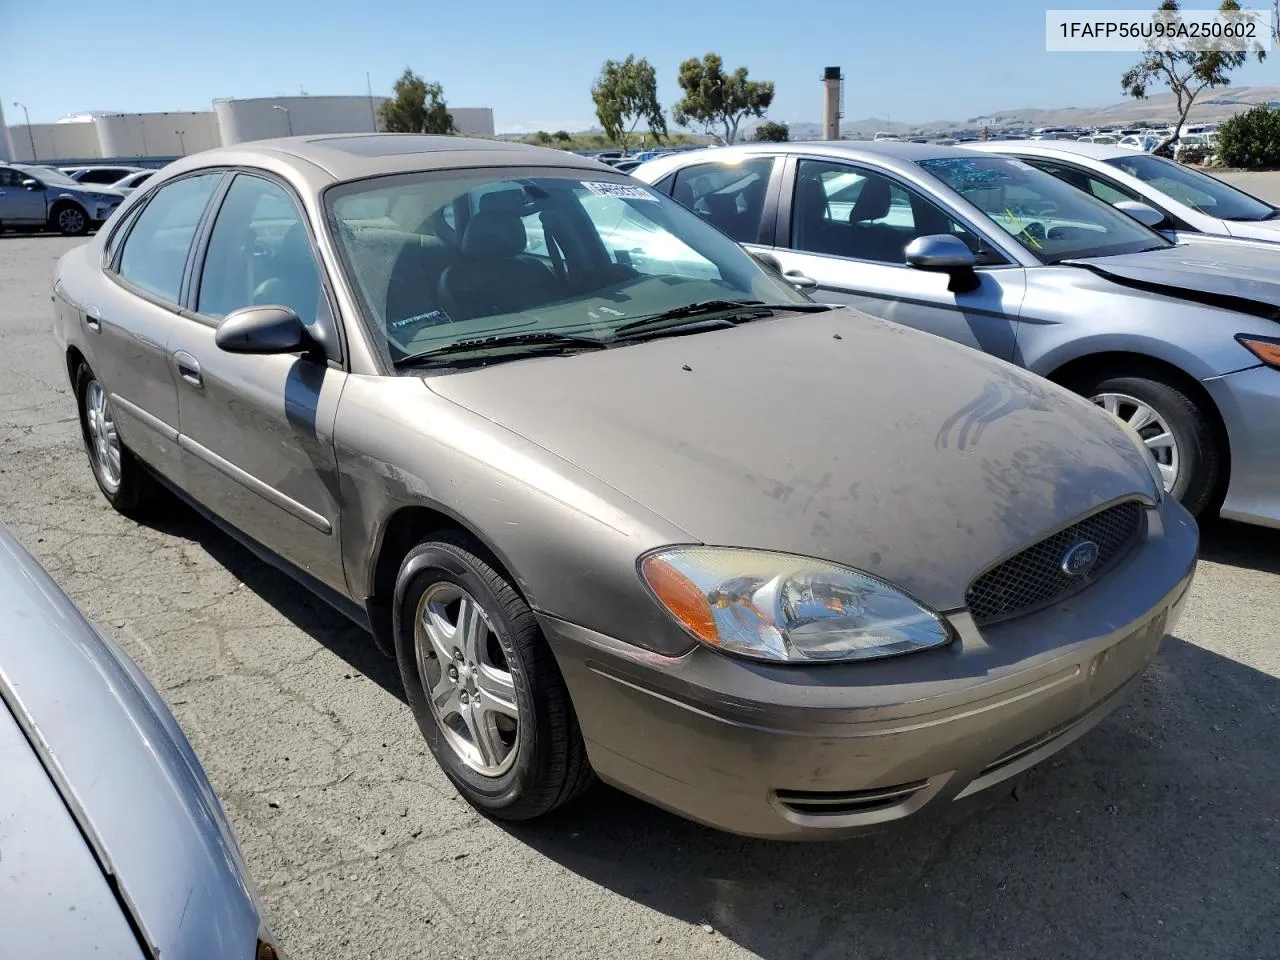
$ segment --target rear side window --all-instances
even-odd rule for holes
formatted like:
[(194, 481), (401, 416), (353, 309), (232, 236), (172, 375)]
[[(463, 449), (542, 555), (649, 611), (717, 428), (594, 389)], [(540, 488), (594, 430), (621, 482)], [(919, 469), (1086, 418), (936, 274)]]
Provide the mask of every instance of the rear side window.
[(683, 169), (677, 173), (672, 193), (672, 197), (739, 242), (758, 243), (765, 204), (767, 186), (774, 160), (770, 157), (757, 157), (735, 164), (716, 163), (700, 164)]
[(118, 270), (119, 275), (133, 284), (172, 303), (179, 302), (182, 277), (190, 246), (202, 213), (223, 174), (219, 172), (188, 177), (163, 186), (154, 195), (138, 217), (124, 242)]

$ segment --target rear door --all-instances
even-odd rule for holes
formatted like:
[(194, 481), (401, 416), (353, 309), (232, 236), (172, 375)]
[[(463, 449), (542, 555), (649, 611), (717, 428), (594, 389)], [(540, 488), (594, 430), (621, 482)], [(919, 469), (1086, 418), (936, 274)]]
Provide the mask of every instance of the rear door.
[(43, 224), (47, 218), (45, 195), (43, 185), (38, 185), (36, 189), (26, 189), (22, 181), (31, 179), (20, 171), (9, 167), (0, 167), (0, 224)]
[[(288, 185), (267, 175), (241, 172), (230, 182), (200, 240), (188, 300), (189, 311), (169, 340), (169, 361), (178, 389), (178, 411), (185, 489), (206, 508), (326, 586), (345, 591), (339, 543), (339, 483), (332, 433), (338, 400), (346, 380), (332, 303), (305, 215)], [(260, 355), (231, 354), (218, 348), (214, 338), (219, 321), (238, 308), (266, 304), (287, 306), (333, 347), (329, 357), (308, 354)]]
[(180, 466), (177, 442), (178, 412), (177, 390), (166, 346), (173, 331), (185, 322), (179, 314), (193, 240), (223, 173), (218, 171), (180, 178), (163, 185), (135, 213), (127, 214), (108, 240), (103, 270), (111, 282), (99, 283), (79, 305), (89, 363), (108, 393), (116, 425), (126, 445), (145, 462), (176, 481)]
[[(1010, 361), (1015, 354), (1016, 324), (1026, 287), (1024, 269), (1008, 261), (972, 227), (932, 198), (888, 171), (824, 158), (788, 158), (779, 209), (774, 254), (791, 279), (810, 280), (816, 284), (807, 291), (817, 301), (852, 305), (868, 313), (930, 332)], [(948, 233), (964, 241), (979, 258), (980, 286), (970, 293), (950, 293), (946, 274), (918, 270), (905, 264), (905, 247), (917, 237)]]

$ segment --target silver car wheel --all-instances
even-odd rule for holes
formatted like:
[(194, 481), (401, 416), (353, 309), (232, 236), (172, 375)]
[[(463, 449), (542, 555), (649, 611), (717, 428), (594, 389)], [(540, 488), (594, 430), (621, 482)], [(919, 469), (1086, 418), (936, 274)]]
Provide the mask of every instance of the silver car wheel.
[(112, 494), (119, 489), (122, 476), (122, 451), (118, 433), (109, 401), (99, 381), (92, 379), (87, 386), (85, 394), (85, 418), (93, 454), (93, 465), (103, 486)]
[(67, 206), (60, 211), (57, 218), (57, 223), (60, 231), (66, 234), (73, 235), (78, 234), (83, 231), (86, 223), (85, 216), (79, 208), (71, 206)]
[(1117, 393), (1101, 393), (1090, 398), (1093, 402), (1125, 422), (1139, 434), (1156, 462), (1163, 480), (1165, 492), (1171, 492), (1178, 478), (1181, 460), (1177, 441), (1165, 418), (1149, 405), (1129, 395)]
[(453, 750), (468, 767), (482, 776), (497, 777), (507, 772), (515, 761), (519, 739), (520, 717), (514, 682), (489, 617), (475, 598), (456, 584), (441, 581), (429, 586), (420, 599), (415, 620), (415, 650), (420, 682), (439, 728)]

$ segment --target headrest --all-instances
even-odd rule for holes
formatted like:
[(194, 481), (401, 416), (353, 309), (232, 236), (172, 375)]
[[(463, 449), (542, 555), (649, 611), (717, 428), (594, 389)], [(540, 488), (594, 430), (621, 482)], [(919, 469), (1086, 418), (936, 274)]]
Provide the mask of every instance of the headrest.
[(478, 207), (479, 211), (516, 211), (521, 209), (526, 203), (524, 191), (520, 187), (483, 194), (480, 199)]
[(849, 219), (850, 223), (879, 220), (889, 213), (891, 201), (890, 183), (880, 176), (872, 176), (865, 181), (850, 213)]
[(525, 250), (527, 241), (526, 233), (520, 218), (511, 212), (491, 210), (486, 212), (482, 210), (473, 216), (466, 228), (460, 250), (465, 256), (479, 258), (509, 258), (517, 256)]

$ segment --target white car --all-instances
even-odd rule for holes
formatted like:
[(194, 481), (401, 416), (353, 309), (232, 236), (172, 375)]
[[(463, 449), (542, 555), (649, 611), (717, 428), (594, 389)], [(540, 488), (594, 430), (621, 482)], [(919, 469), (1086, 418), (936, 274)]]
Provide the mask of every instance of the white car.
[(155, 170), (139, 170), (128, 175), (111, 184), (112, 189), (117, 190), (126, 195), (127, 195), (140, 186), (156, 172)]
[(1017, 157), (1115, 205), (1138, 203), (1154, 209), (1163, 217), (1151, 225), (1174, 240), (1217, 237), (1280, 242), (1280, 208), (1198, 170), (1164, 158), (1122, 147), (1059, 141), (1008, 141), (968, 144), (964, 148)]

